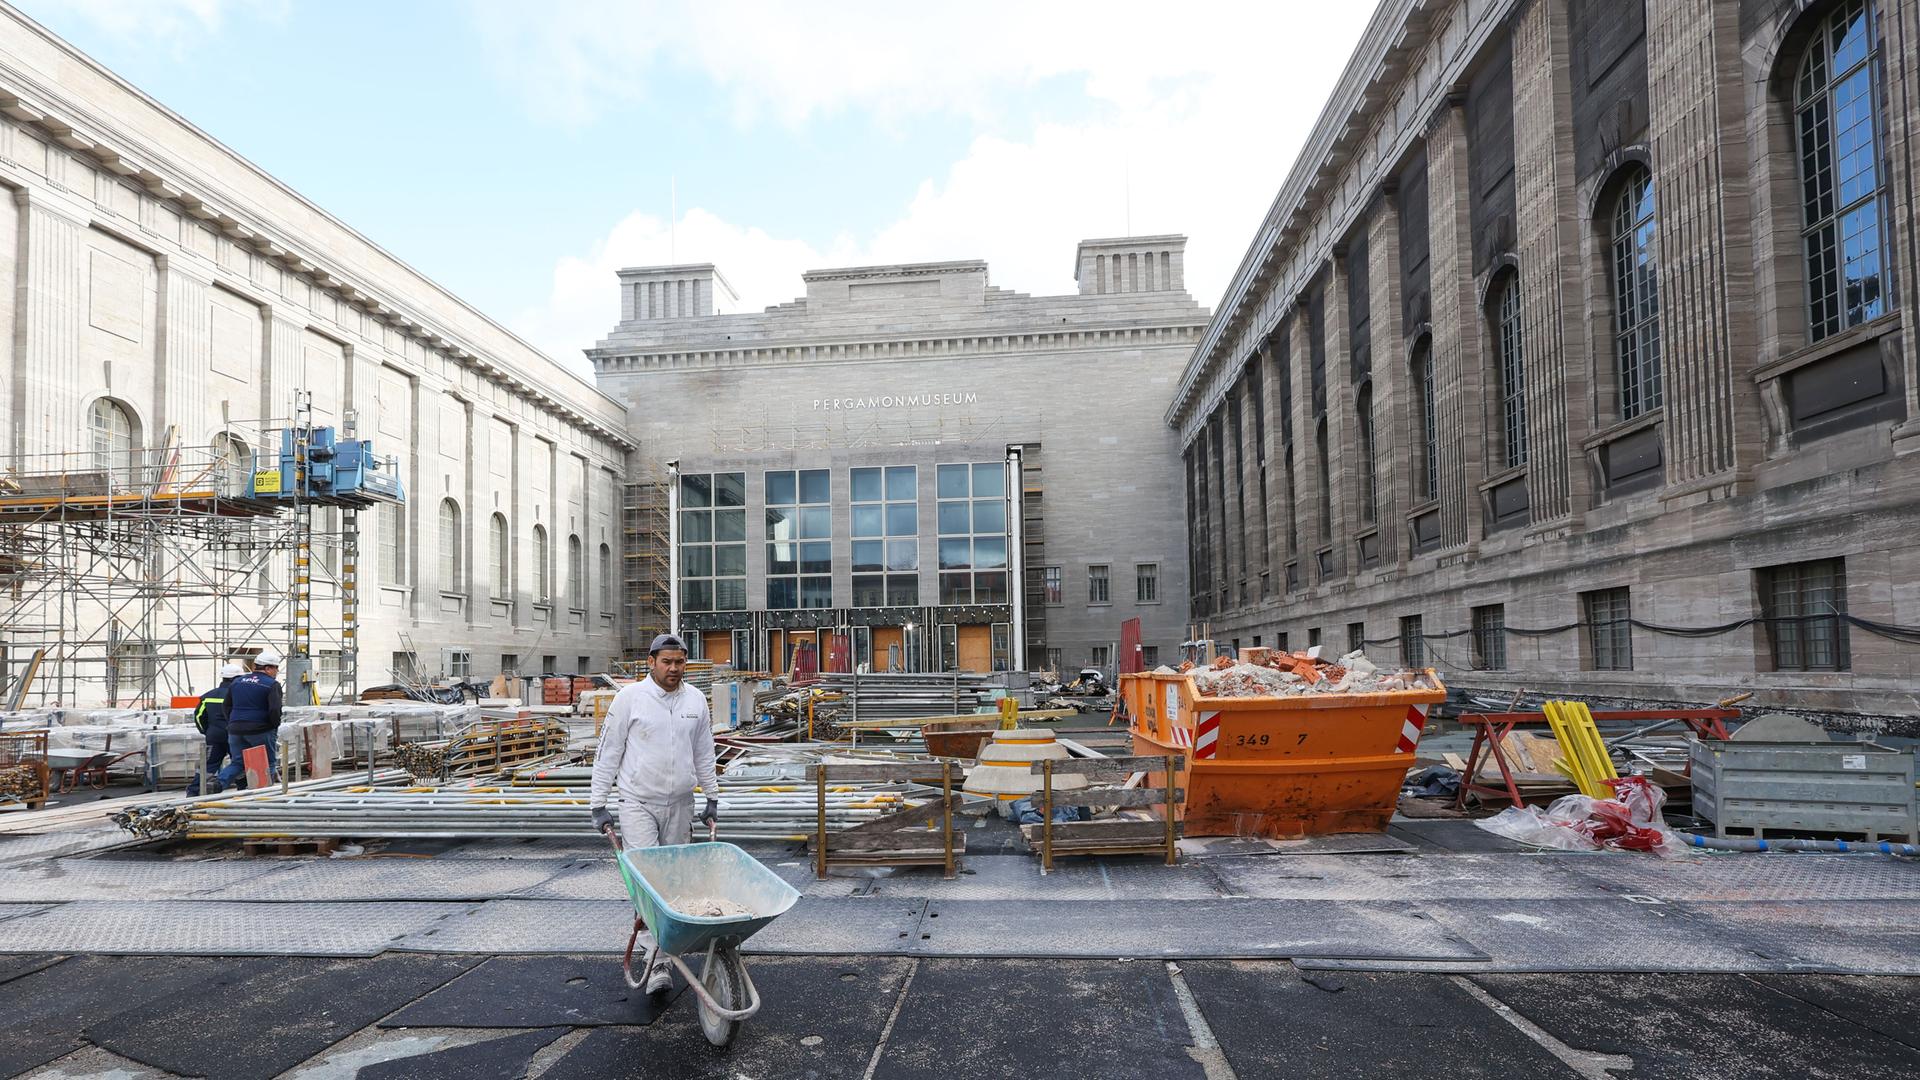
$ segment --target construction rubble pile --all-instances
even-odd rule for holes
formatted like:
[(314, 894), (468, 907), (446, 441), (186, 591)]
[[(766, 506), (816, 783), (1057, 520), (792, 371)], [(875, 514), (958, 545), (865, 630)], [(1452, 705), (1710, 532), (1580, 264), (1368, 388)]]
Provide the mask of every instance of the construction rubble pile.
[[(1194, 670), (1195, 685), (1203, 697), (1276, 697), (1331, 694), (1363, 694), (1431, 688), (1434, 683), (1426, 673), (1409, 671), (1384, 671), (1369, 661), (1362, 651), (1356, 650), (1333, 662), (1321, 659), (1316, 650), (1294, 653), (1249, 649), (1244, 660), (1222, 657), (1210, 667)], [(1162, 667), (1159, 672), (1173, 674), (1175, 669)]]

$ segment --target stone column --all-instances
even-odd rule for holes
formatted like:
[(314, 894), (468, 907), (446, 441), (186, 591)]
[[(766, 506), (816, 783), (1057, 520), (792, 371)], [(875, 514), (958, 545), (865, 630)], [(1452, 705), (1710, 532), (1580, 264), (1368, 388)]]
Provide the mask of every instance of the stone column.
[(1433, 117), (1427, 134), (1432, 314), (1432, 345), (1435, 370), (1435, 417), (1442, 548), (1466, 545), (1481, 535), (1481, 503), (1476, 486), (1485, 474), (1485, 439), (1478, 423), (1485, 397), (1485, 368), (1479, 348), (1478, 312), (1472, 268), (1467, 131), (1462, 97), (1450, 96)]
[(1308, 313), (1302, 296), (1290, 322), (1289, 375), (1292, 391), (1291, 422), (1293, 437), (1293, 469), (1292, 490), (1287, 494), (1290, 511), (1288, 546), (1289, 560), (1299, 562), (1299, 582), (1304, 589), (1314, 581), (1313, 555), (1316, 542), (1315, 512), (1312, 492), (1315, 488), (1313, 465), (1314, 424), (1312, 412), (1310, 333)]
[(1273, 596), (1285, 594), (1285, 565), (1289, 551), (1287, 539), (1292, 505), (1292, 493), (1287, 484), (1280, 387), (1282, 365), (1281, 350), (1276, 344), (1288, 330), (1283, 322), (1264, 343), (1262, 353), (1264, 390), (1268, 428), (1267, 436), (1268, 498), (1267, 540), (1272, 569)]
[(88, 418), (82, 413), (83, 401), (93, 393), (112, 390), (110, 377), (101, 363), (86, 360), (80, 355), (83, 248), (80, 223), (21, 192), (13, 196), (23, 212), (25, 258), (20, 272), (20, 302), (16, 315), (20, 338), (15, 363), (11, 450), (15, 453), (88, 449)]
[[(1739, 43), (1738, 12), (1705, 0), (1678, 0), (1647, 6), (1647, 24), (1652, 175), (1655, 188), (1665, 466), (1669, 498), (1687, 497), (1707, 486), (1738, 481), (1765, 455), (1767, 432), (1761, 395), (1750, 376), (1759, 349), (1760, 325), (1753, 317), (1734, 318), (1729, 297), (1746, 306), (1756, 296), (1754, 222), (1761, 212), (1750, 196), (1748, 94), (1755, 93), (1764, 111), (1766, 89), (1744, 68)], [(1798, 166), (1788, 157), (1773, 164), (1791, 174)], [(1798, 244), (1798, 235), (1777, 240)]]
[(1920, 114), (1920, 12), (1912, 2), (1885, 3), (1880, 8), (1887, 115), (1893, 119), (1883, 137), (1887, 141), (1881, 156), (1887, 170), (1888, 223), (1886, 265), (1893, 270), (1897, 294), (1894, 302), (1905, 314), (1900, 331), (1900, 354), (1903, 358), (1907, 420), (1894, 431), (1895, 452), (1902, 454), (1920, 451), (1920, 252), (1915, 249), (1915, 215), (1920, 212), (1920, 177), (1915, 176), (1916, 135), (1913, 122)]
[(160, 355), (155, 431), (148, 441), (157, 444), (159, 434), (169, 423), (177, 426), (179, 439), (186, 444), (200, 443), (206, 434), (198, 429), (208, 404), (207, 377), (210, 367), (211, 327), (210, 284), (183, 273), (173, 259), (158, 259), (160, 298)]
[[(1243, 408), (1239, 432), (1233, 420), (1234, 410), (1239, 403), (1240, 387), (1235, 383), (1222, 398), (1218, 413), (1221, 433), (1221, 473), (1224, 478), (1221, 494), (1223, 528), (1223, 563), (1226, 568), (1227, 608), (1231, 610), (1240, 607), (1240, 582), (1244, 579), (1246, 567), (1245, 542), (1243, 457), (1239, 452), (1245, 421)], [(1118, 566), (1112, 591), (1118, 592)]]
[(1350, 518), (1356, 506), (1353, 490), (1357, 449), (1354, 444), (1354, 389), (1351, 376), (1351, 346), (1347, 298), (1348, 274), (1339, 248), (1328, 261), (1323, 308), (1323, 331), (1325, 339), (1325, 393), (1328, 457), (1328, 497), (1330, 504), (1322, 519), (1328, 525), (1321, 538), (1321, 547), (1332, 546), (1328, 578), (1342, 577), (1353, 563), (1350, 548), (1356, 525)]
[(1402, 312), (1399, 224), (1394, 190), (1389, 186), (1376, 198), (1368, 224), (1368, 249), (1377, 500), (1377, 516), (1383, 564), (1405, 562), (1407, 555), (1405, 512), (1411, 504), (1413, 458), (1410, 451), (1417, 434), (1409, 428), (1411, 393)]
[(1572, 467), (1594, 422), (1587, 404), (1593, 365), (1571, 345), (1585, 341), (1580, 233), (1583, 210), (1577, 205), (1567, 17), (1562, 3), (1532, 3), (1515, 22), (1512, 37), (1516, 223), (1528, 456), (1527, 489), (1533, 523), (1564, 527), (1576, 521), (1591, 503), (1591, 479), (1585, 466)]

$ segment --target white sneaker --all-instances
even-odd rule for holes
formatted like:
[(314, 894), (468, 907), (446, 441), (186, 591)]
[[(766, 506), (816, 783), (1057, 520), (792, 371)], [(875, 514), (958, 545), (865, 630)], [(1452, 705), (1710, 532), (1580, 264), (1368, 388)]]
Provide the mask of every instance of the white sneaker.
[(648, 994), (663, 993), (672, 987), (672, 968), (670, 963), (663, 958), (657, 961), (650, 969), (645, 982), (644, 992)]

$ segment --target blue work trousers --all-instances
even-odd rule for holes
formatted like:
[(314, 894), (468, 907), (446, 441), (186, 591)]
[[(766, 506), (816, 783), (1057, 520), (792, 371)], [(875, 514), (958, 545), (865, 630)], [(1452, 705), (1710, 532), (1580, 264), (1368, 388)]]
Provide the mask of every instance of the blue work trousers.
[(232, 759), (219, 771), (218, 780), (223, 787), (231, 786), (245, 775), (243, 756), (245, 750), (257, 746), (266, 746), (269, 765), (269, 779), (277, 781), (277, 730), (255, 733), (229, 733), (229, 752)]
[[(222, 766), (230, 756), (230, 735), (223, 733), (216, 737), (209, 733), (205, 741), (205, 761), (204, 774), (209, 780), (209, 791), (215, 790), (220, 786), (217, 778), (222, 770)], [(200, 795), (201, 773), (197, 771), (190, 780), (185, 793), (190, 797)]]

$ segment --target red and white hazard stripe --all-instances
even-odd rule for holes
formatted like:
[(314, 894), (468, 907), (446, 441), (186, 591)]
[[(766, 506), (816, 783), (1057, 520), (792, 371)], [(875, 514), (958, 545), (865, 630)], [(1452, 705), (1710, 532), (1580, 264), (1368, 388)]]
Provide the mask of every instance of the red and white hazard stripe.
[(1423, 731), (1426, 718), (1427, 706), (1408, 706), (1401, 734), (1395, 753), (1412, 753), (1416, 748)]
[(1193, 747), (1195, 759), (1214, 759), (1216, 754), (1220, 730), (1220, 712), (1207, 712), (1200, 714), (1195, 729)]
[(1172, 724), (1170, 728), (1170, 740), (1173, 746), (1184, 748), (1190, 747), (1192, 742), (1191, 731), (1177, 724)]

